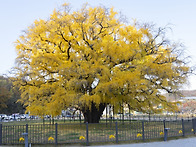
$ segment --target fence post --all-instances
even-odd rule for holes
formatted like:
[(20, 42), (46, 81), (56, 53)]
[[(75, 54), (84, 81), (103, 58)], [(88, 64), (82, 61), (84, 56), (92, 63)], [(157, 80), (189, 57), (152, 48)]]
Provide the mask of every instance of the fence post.
[(196, 129), (196, 118), (193, 118), (193, 129), (195, 135)]
[(23, 137), (24, 135), (25, 141), (25, 147), (28, 147), (29, 146), (28, 139), (28, 133), (22, 133)]
[[(28, 138), (28, 124), (26, 124), (26, 128), (27, 138), (27, 144), (29, 147)], [(26, 140), (25, 143), (26, 145)]]
[(115, 124), (116, 134), (116, 143), (118, 143), (118, 124), (116, 120)]
[(0, 145), (2, 145), (2, 124), (0, 124)]
[(183, 118), (182, 120), (182, 132), (183, 136), (182, 134), (183, 138), (185, 135), (184, 122)]
[(26, 124), (26, 133), (28, 133), (28, 124)]
[(86, 122), (86, 146), (90, 145), (89, 144), (89, 139), (88, 136), (89, 138), (88, 133), (88, 122)]
[(165, 125), (165, 120), (163, 120), (164, 130), (166, 128)]
[(144, 121), (142, 121), (142, 135), (143, 141), (145, 141), (144, 130)]
[(170, 130), (170, 128), (164, 128), (164, 141), (167, 141), (168, 134), (168, 130)]
[(58, 125), (59, 124), (55, 123), (55, 143), (57, 146), (58, 143), (58, 139), (57, 141), (58, 137), (57, 139), (58, 133)]
[(165, 129), (166, 127), (165, 120), (163, 120), (164, 129), (163, 133), (164, 131), (164, 141), (168, 140), (167, 139), (168, 134), (167, 136), (167, 130)]
[(196, 129), (195, 124), (195, 120), (196, 119), (192, 118), (192, 122), (193, 132), (195, 135), (195, 127)]

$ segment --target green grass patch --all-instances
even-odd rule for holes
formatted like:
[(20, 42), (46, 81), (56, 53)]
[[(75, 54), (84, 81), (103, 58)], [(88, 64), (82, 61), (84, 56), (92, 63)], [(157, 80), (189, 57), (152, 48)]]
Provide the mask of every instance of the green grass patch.
[(79, 133), (73, 133), (75, 132), (66, 134), (66, 136), (72, 136), (79, 135)]
[(70, 140), (74, 140), (78, 139), (79, 141), (79, 137), (77, 136), (71, 136), (67, 138)]

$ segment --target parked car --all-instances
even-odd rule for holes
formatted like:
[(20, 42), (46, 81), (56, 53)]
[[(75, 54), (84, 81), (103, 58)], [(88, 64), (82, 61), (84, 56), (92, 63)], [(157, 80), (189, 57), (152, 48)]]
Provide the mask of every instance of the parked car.
[(8, 120), (8, 116), (5, 114), (0, 114), (0, 119), (3, 120)]
[(71, 114), (67, 114), (69, 115), (66, 115), (66, 117), (72, 117)]
[(44, 118), (46, 119), (50, 119), (52, 117), (49, 115), (45, 115)]
[(14, 113), (16, 114), (12, 114), (12, 116), (14, 119), (15, 120), (19, 120), (20, 118), (20, 117), (19, 113)]
[(22, 119), (29, 119), (30, 118), (29, 114), (21, 114), (20, 117)]
[(37, 116), (32, 115), (31, 114), (30, 119), (39, 119), (39, 117)]
[(14, 117), (11, 115), (9, 115), (8, 118), (10, 121), (14, 120)]
[(20, 119), (25, 119), (26, 118), (24, 114), (20, 114)]

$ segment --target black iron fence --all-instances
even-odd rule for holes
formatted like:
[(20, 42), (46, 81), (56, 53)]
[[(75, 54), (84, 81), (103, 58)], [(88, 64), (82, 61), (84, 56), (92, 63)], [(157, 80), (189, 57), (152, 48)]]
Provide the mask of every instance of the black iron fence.
[[(150, 115), (144, 114), (135, 115), (129, 114), (121, 114), (117, 115), (117, 117), (113, 117), (114, 121), (115, 120), (117, 119), (122, 121), (125, 120), (139, 120), (154, 121), (159, 121), (168, 120), (166, 121), (180, 120), (184, 119), (185, 120), (190, 120), (194, 118), (193, 116), (185, 116), (187, 117), (180, 115), (168, 115), (152, 114), (148, 114)], [(109, 120), (112, 118), (106, 118)], [(103, 117), (102, 119), (104, 120), (105, 118)]]
[(13, 144), (24, 144), (26, 138), (21, 134), (28, 133), (28, 142), (32, 144), (55, 144), (78, 143), (82, 143), (88, 145), (89, 143), (102, 142), (114, 142), (134, 140), (143, 140), (160, 138), (164, 138), (165, 134), (165, 128), (169, 128), (167, 135), (169, 137), (184, 136), (191, 135), (195, 134), (196, 130), (196, 119), (189, 120), (185, 120), (181, 120), (169, 121), (165, 120), (161, 121), (134, 121), (118, 122), (114, 122), (94, 124), (82, 123), (84, 124), (53, 124), (55, 125), (49, 124), (37, 124), (15, 125), (4, 125), (0, 124), (0, 145)]

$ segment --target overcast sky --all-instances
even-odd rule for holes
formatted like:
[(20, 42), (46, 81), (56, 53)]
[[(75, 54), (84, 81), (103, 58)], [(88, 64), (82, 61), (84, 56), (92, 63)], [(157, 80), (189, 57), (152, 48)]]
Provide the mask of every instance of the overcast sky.
[[(16, 41), (22, 33), (22, 31), (26, 29), (37, 19), (47, 19), (54, 9), (55, 8), (59, 8), (64, 2), (70, 3), (73, 10), (79, 9), (83, 4), (87, 2), (90, 6), (94, 6), (103, 5), (109, 8), (113, 6), (116, 11), (120, 12), (127, 17), (127, 20), (131, 22), (134, 18), (135, 19), (142, 22), (151, 22), (157, 25), (157, 27), (163, 27), (169, 24), (172, 29), (168, 35), (171, 39), (177, 41), (181, 41), (186, 47), (188, 55), (192, 56), (192, 64), (196, 64), (196, 15), (196, 0), (163, 0), (165, 1), (157, 0), (0, 0), (0, 19), (1, 17), (0, 26), (0, 74), (5, 74), (13, 67), (16, 56), (14, 45), (14, 41)], [(196, 76), (192, 76), (190, 79), (190, 86), (186, 87), (186, 89), (196, 89)]]

